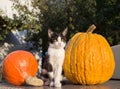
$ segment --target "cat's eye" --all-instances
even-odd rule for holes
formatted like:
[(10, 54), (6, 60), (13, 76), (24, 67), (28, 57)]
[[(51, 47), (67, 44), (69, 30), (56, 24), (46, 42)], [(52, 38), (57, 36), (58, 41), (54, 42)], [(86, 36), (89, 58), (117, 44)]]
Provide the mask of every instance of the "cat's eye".
[(54, 40), (55, 43), (57, 40)]
[(63, 42), (65, 42), (65, 40), (63, 39), (60, 40)]

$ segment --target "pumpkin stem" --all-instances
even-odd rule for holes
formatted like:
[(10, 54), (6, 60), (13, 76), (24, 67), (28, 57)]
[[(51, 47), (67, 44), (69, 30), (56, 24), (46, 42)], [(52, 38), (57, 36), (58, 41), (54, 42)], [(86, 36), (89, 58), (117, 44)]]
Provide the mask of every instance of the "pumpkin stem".
[(87, 33), (90, 32), (92, 33), (95, 29), (96, 27), (94, 24), (92, 25), (88, 28)]
[(43, 85), (43, 81), (42, 80), (37, 78), (38, 77), (34, 77), (28, 76), (27, 78), (26, 76), (25, 82), (27, 85), (38, 86), (42, 86)]

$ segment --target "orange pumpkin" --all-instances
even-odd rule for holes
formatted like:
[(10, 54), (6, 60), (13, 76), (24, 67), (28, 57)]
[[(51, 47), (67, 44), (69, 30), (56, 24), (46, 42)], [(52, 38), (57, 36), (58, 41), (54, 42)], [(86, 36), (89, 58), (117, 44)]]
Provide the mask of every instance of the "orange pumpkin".
[(65, 75), (68, 79), (74, 83), (81, 84), (97, 84), (102, 83), (108, 80), (112, 77), (114, 71), (115, 65), (113, 53), (110, 46), (104, 37), (98, 34), (94, 33), (92, 33), (95, 28), (96, 28), (93, 24), (88, 30), (87, 32), (80, 32), (74, 35), (70, 40), (67, 45), (66, 50), (65, 48), (66, 53), (65, 54), (65, 58), (63, 66), (64, 71)]
[(25, 83), (25, 79), (29, 76), (34, 77), (36, 74), (38, 69), (38, 65), (36, 59), (32, 54), (32, 53), (26, 51), (20, 50), (16, 50), (18, 51), (15, 51), (7, 55), (8, 56), (4, 59), (3, 64), (3, 73), (6, 80), (10, 83), (14, 85), (23, 85)]

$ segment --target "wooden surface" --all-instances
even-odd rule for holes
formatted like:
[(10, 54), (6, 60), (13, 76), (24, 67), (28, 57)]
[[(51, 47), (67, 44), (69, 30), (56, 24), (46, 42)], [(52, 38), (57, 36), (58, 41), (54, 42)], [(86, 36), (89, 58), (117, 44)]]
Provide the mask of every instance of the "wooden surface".
[(106, 82), (106, 83), (94, 85), (75, 85), (71, 83), (67, 82), (69, 83), (65, 82), (67, 83), (65, 84), (60, 88), (48, 87), (49, 86), (36, 87), (24, 85), (25, 86), (15, 86), (10, 84), (5, 81), (2, 81), (0, 84), (0, 89), (120, 89), (120, 80), (110, 80)]

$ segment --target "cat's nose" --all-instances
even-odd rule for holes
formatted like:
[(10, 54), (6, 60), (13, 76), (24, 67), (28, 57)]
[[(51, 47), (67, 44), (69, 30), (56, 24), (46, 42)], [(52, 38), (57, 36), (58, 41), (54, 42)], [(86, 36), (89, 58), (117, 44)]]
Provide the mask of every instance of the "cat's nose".
[(61, 46), (61, 43), (58, 43), (59, 46)]

